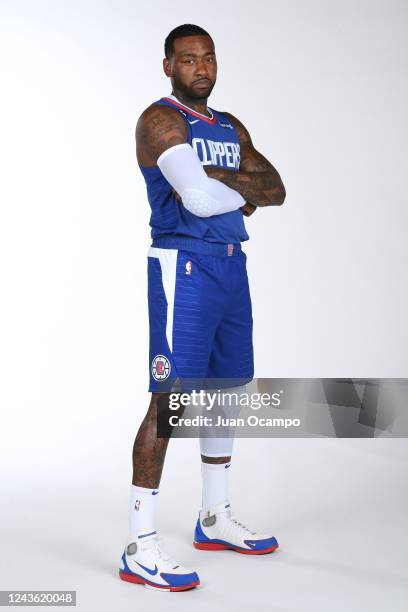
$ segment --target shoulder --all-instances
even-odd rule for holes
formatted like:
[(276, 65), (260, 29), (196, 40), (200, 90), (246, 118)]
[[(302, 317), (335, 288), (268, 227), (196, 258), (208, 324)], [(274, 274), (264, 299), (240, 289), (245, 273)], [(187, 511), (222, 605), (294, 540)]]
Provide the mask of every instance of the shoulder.
[(147, 167), (156, 165), (157, 160), (163, 151), (171, 147), (188, 141), (188, 129), (185, 120), (177, 110), (167, 106), (154, 103), (143, 111), (138, 120), (135, 133), (136, 143), (136, 155), (139, 164)]
[(153, 133), (173, 130), (187, 131), (185, 121), (178, 110), (162, 104), (153, 103), (142, 112), (137, 122), (136, 129), (136, 139), (141, 132)]

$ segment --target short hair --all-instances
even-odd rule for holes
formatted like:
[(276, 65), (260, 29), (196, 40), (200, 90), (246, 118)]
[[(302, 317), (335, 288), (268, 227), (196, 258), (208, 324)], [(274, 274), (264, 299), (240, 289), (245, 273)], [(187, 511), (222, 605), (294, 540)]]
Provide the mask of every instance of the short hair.
[(212, 38), (209, 33), (199, 26), (192, 24), (183, 24), (173, 29), (168, 35), (165, 40), (164, 47), (165, 57), (169, 60), (174, 51), (173, 47), (173, 43), (176, 38), (191, 36), (208, 36), (212, 41)]

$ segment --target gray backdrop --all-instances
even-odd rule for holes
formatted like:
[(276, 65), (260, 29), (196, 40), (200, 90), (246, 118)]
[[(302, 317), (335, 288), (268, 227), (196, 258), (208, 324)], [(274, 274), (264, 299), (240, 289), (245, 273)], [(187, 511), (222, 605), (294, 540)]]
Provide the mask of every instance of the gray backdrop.
[(132, 440), (148, 403), (146, 268), (149, 213), (143, 180), (135, 161), (133, 128), (142, 109), (171, 90), (162, 70), (163, 42), (169, 30), (183, 22), (199, 23), (215, 37), (220, 76), (209, 105), (236, 114), (248, 128), (257, 146), (280, 170), (288, 191), (284, 207), (257, 211), (246, 223), (252, 240), (246, 245), (255, 322), (256, 377), (406, 377), (407, 313), (406, 269), (407, 255), (407, 2), (395, 0), (208, 2), (104, 0), (0, 2), (1, 132), (1, 374), (1, 588), (78, 589), (79, 609), (126, 610), (141, 603), (146, 610), (176, 607), (273, 610), (383, 610), (392, 601), (393, 612), (407, 609), (407, 449), (405, 440), (238, 440), (233, 463), (231, 501), (239, 518), (262, 530), (272, 528), (283, 545), (279, 553), (265, 558), (200, 553), (191, 547), (192, 531), (200, 501), (199, 459), (196, 440), (180, 440), (170, 448), (160, 495), (159, 526), (173, 555), (200, 572), (203, 588), (179, 597), (161, 595), (119, 581), (115, 574), (126, 535)]

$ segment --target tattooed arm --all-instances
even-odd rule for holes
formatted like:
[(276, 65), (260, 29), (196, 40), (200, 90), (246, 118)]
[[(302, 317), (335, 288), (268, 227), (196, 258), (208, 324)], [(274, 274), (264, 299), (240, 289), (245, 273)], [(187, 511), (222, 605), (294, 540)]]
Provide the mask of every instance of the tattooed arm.
[(152, 105), (143, 112), (136, 126), (136, 153), (138, 162), (141, 166), (150, 167), (159, 166), (160, 170), (172, 187), (177, 200), (182, 202), (186, 209), (198, 216), (205, 217), (221, 214), (242, 208), (244, 214), (251, 214), (245, 209), (249, 207), (238, 191), (231, 188), (222, 181), (207, 176), (197, 154), (187, 142), (188, 136), (186, 123), (179, 113), (173, 109), (163, 106)]
[(239, 171), (228, 170), (223, 168), (209, 167), (204, 168), (209, 176), (220, 180), (237, 191), (251, 204), (259, 207), (283, 204), (286, 194), (284, 186), (278, 172), (266, 158), (254, 148), (251, 138), (247, 130), (239, 120), (229, 113), (224, 113), (230, 120), (236, 129), (239, 137), (241, 159)]
[(140, 165), (150, 167), (155, 166), (160, 155), (169, 148), (175, 145), (187, 143), (188, 134), (186, 124), (179, 112), (163, 105), (152, 105), (145, 110), (140, 117), (137, 123), (136, 130), (136, 152), (137, 160)]

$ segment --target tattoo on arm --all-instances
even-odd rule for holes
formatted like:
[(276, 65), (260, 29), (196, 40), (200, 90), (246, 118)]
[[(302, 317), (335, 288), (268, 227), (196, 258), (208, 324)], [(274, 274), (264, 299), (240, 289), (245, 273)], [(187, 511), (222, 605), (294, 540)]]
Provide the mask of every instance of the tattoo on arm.
[(155, 166), (158, 158), (165, 150), (175, 145), (187, 142), (188, 135), (186, 123), (177, 110), (161, 105), (152, 105), (143, 112), (138, 121), (136, 128), (136, 155), (139, 164), (145, 166)]
[(235, 127), (239, 137), (241, 157), (240, 170), (236, 171), (213, 167), (206, 167), (205, 170), (210, 177), (220, 180), (240, 193), (247, 201), (256, 206), (281, 205), (286, 197), (285, 189), (279, 174), (272, 164), (260, 153), (254, 147), (251, 138), (248, 132), (241, 122), (229, 113), (225, 113)]

